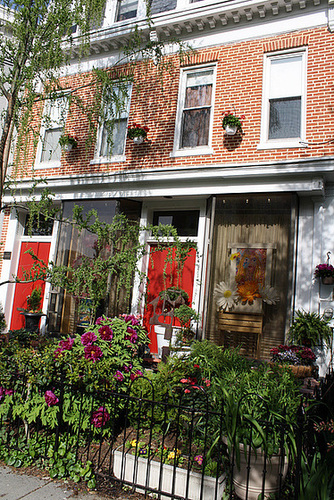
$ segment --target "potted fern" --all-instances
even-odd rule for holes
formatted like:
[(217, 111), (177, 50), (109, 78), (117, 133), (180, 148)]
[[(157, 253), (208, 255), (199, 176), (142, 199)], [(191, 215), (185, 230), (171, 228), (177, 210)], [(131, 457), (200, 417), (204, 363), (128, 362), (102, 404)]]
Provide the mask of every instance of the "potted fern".
[(306, 312), (302, 310), (298, 310), (296, 313), (289, 330), (288, 335), (290, 342), (297, 345), (308, 347), (312, 349), (319, 347), (329, 346), (332, 340), (332, 330), (328, 325), (328, 321), (317, 313), (313, 312)]

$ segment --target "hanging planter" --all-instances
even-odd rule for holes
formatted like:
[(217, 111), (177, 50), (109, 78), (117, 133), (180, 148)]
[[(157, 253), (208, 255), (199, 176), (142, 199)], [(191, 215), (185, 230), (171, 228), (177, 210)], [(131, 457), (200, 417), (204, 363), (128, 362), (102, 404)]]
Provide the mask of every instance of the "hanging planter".
[(238, 132), (242, 133), (242, 120), (246, 117), (243, 115), (240, 117), (236, 116), (233, 112), (229, 111), (227, 111), (223, 113), (222, 124), (223, 128), (225, 131), (227, 135), (234, 135)]
[(129, 139), (133, 140), (134, 144), (138, 144), (136, 145), (142, 144), (147, 137), (147, 132), (148, 134), (149, 129), (148, 127), (139, 125), (139, 124), (134, 123), (134, 124), (129, 126), (127, 135)]
[(75, 137), (68, 134), (63, 134), (59, 139), (59, 143), (63, 151), (68, 152), (77, 147), (78, 143), (78, 139)]
[(331, 252), (327, 252), (327, 262), (322, 264), (318, 264), (315, 269), (314, 273), (314, 277), (316, 278), (320, 278), (322, 284), (327, 285), (333, 285), (334, 283), (334, 268), (330, 263), (330, 256)]

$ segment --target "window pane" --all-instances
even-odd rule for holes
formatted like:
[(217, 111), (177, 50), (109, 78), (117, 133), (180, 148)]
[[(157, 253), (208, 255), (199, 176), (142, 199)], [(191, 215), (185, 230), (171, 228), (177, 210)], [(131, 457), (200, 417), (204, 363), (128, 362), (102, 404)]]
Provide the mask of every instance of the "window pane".
[(118, 3), (118, 10), (117, 14), (116, 21), (120, 21), (136, 17), (137, 13), (137, 10), (138, 0), (119, 0)]
[(269, 131), (269, 139), (292, 138), (300, 137), (301, 125), (301, 97), (291, 97), (293, 98), (281, 99), (274, 99), (270, 100), (270, 108)]
[(107, 136), (107, 132), (106, 128), (103, 128), (101, 140), (100, 156), (105, 156), (120, 155), (124, 154), (124, 150), (125, 140), (127, 128), (127, 119), (123, 119), (115, 122), (114, 124), (113, 131), (112, 144), (108, 143)]
[(209, 139), (210, 111), (210, 109), (206, 108), (205, 109), (195, 110), (185, 110), (183, 113), (182, 134), (181, 141), (181, 147), (185, 148), (186, 147), (192, 148), (197, 146), (208, 145)]
[(192, 107), (205, 106), (211, 105), (212, 91), (212, 84), (208, 85), (193, 87), (187, 88), (186, 91), (185, 107), (188, 108)]
[(270, 75), (270, 92), (269, 97), (274, 98), (296, 96), (300, 96), (302, 93), (302, 55), (292, 57), (275, 59), (271, 60)]
[(61, 155), (61, 148), (59, 144), (59, 139), (62, 134), (62, 128), (56, 128), (54, 129), (50, 129), (45, 131), (45, 132), (41, 157), (41, 162), (60, 161)]
[(173, 225), (177, 230), (178, 236), (197, 236), (198, 231), (199, 211), (195, 210), (190, 210), (188, 211), (158, 211), (154, 212), (153, 217), (153, 225), (157, 225), (161, 224), (166, 225)]
[(177, 0), (151, 0), (151, 14), (153, 15), (158, 13), (167, 11), (175, 9), (177, 4)]

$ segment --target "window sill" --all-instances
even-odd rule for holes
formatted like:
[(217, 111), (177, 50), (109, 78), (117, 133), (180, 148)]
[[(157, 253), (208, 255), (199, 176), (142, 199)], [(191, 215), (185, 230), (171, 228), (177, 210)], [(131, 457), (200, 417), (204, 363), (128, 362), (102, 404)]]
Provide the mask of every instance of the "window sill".
[(214, 151), (211, 147), (199, 147), (201, 148), (191, 149), (175, 150), (170, 153), (170, 158), (177, 157), (193, 156), (206, 155), (211, 155), (215, 152)]
[(49, 161), (51, 162), (46, 162), (34, 164), (36, 165), (34, 166), (35, 170), (40, 169), (41, 169), (60, 168), (61, 164), (61, 162), (59, 161), (55, 162)]
[(257, 145), (257, 149), (259, 150), (278, 149), (299, 148), (303, 148), (307, 147), (305, 142), (300, 139), (295, 139), (297, 140), (293, 140), (275, 141), (261, 142)]
[(124, 155), (117, 155), (119, 156), (101, 157), (92, 159), (90, 162), (91, 165), (96, 165), (100, 164), (113, 163), (125, 162), (126, 160), (126, 156)]

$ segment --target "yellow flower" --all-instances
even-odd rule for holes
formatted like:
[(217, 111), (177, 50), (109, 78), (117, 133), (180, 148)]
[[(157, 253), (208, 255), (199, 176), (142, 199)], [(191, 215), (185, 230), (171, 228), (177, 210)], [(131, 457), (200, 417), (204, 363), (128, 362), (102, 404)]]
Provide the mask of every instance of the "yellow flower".
[(136, 447), (137, 443), (136, 439), (135, 439), (131, 441), (130, 442), (131, 447)]

